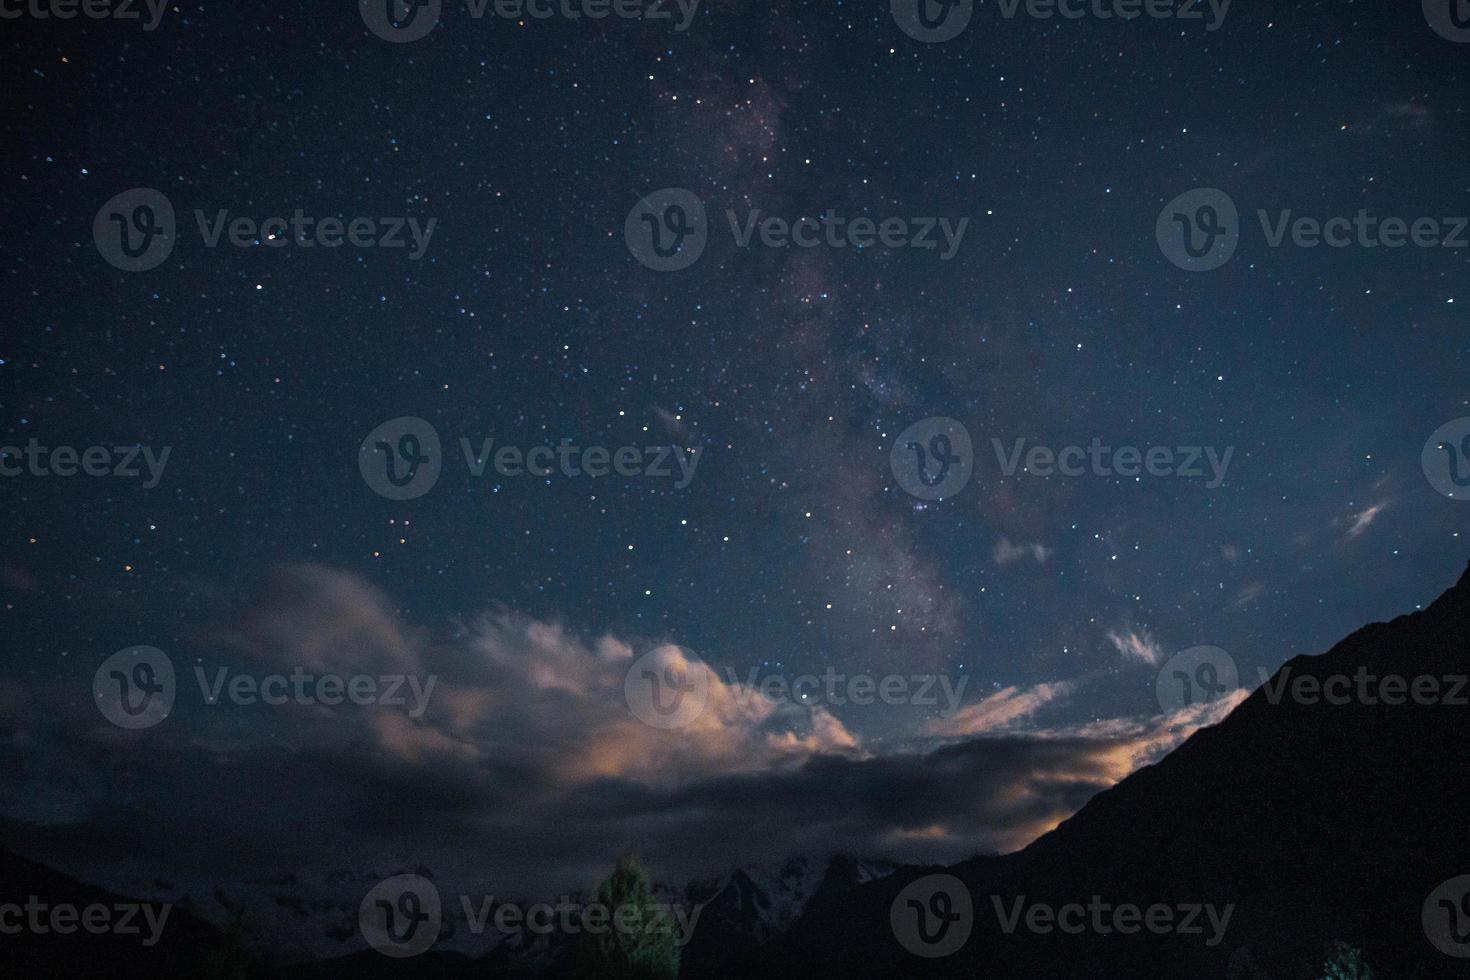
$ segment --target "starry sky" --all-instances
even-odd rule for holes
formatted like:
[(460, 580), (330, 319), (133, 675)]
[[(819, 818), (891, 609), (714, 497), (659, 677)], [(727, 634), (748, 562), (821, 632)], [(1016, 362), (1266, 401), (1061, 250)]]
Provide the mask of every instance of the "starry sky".
[[(1159, 714), (1154, 676), (1168, 656), (1203, 643), (1225, 649), (1248, 674), (1327, 647), (1355, 627), (1423, 606), (1459, 576), (1470, 505), (1435, 491), (1419, 461), (1431, 432), (1470, 411), (1470, 248), (1270, 248), (1254, 214), (1467, 216), (1470, 48), (1432, 32), (1416, 3), (1239, 4), (1222, 23), (1008, 18), (986, 1), (957, 39), (923, 44), (901, 31), (885, 3), (702, 2), (687, 31), (648, 21), (472, 18), (455, 2), (426, 39), (392, 44), (372, 34), (354, 5), (178, 3), (158, 23), (23, 18), (3, 22), (5, 317), (0, 343), (0, 443), (171, 447), (163, 478), (3, 476), (0, 533), (0, 827), (15, 846), (103, 878), (123, 865), (217, 874), (222, 838), (246, 861), (490, 866), (533, 894), (589, 877), (628, 845), (671, 876), (836, 844), (905, 861), (1017, 848), (1191, 728)], [(410, 663), (440, 674), (443, 698), (424, 720), (389, 724), (370, 713), (208, 708), (185, 696), (168, 723), (141, 733), (113, 730), (90, 703), (97, 665), (132, 644), (152, 644), (187, 666)], [(696, 735), (642, 729), (619, 700), (623, 660), (674, 643), (722, 677), (827, 671), (969, 678), (960, 716), (921, 705), (832, 705), (721, 717)], [(1004, 476), (990, 442), (1086, 446), (1095, 436), (1112, 445), (1234, 447), (1226, 479)], [(739, 247), (725, 223), (735, 213), (969, 219), (959, 249)], [(683, 446), (699, 453), (694, 478), (473, 476), (457, 445), (495, 437), (496, 445)], [(287, 216), (438, 219), (422, 257), (386, 248), (205, 247), (192, 215)], [(1162, 207), (1193, 187), (1221, 188), (1241, 210), (1241, 244), (1223, 268), (1199, 274), (1172, 265), (1154, 237)], [(423, 497), (391, 501), (364, 484), (358, 447), (375, 427), (404, 415), (426, 419), (444, 442), (443, 474)], [(178, 212), (178, 243), (158, 268), (125, 272), (98, 254), (93, 219), (113, 196), (140, 186), (162, 192)], [(925, 501), (904, 490), (889, 463), (899, 433), (933, 416), (958, 420), (974, 440), (974, 477), (953, 497)], [(630, 209), (661, 188), (687, 188), (709, 209), (708, 247), (686, 270), (649, 269), (624, 241)]]

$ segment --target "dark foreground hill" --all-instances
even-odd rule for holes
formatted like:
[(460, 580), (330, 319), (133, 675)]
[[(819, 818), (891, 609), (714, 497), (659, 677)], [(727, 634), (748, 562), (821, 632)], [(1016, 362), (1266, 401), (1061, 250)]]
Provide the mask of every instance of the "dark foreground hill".
[[(1470, 872), (1470, 692), (1470, 575), (1469, 570), (1456, 586), (1423, 611), (1361, 629), (1321, 656), (1294, 658), (1219, 725), (1199, 732), (1168, 756), (1093, 799), (1080, 812), (1018, 854), (941, 869), (904, 869), (808, 916), (741, 972), (772, 978), (871, 977), (1067, 978), (1317, 980), (1334, 943), (1355, 947), (1378, 979), (1470, 977), (1470, 960), (1450, 957), (1430, 943), (1422, 916), (1424, 906), (1442, 882)], [(1100, 933), (1090, 911), (1080, 935), (1002, 928), (1023, 895), (1024, 905), (1105, 902), (1171, 906), (1178, 923), (1191, 905), (1235, 906), (1220, 941), (1202, 911), (1202, 935)], [(904, 887), (940, 871), (961, 880), (973, 901), (973, 932), (959, 950), (936, 959), (916, 956), (896, 940), (889, 913)], [(1470, 932), (1469, 899), (1457, 910), (1433, 904), (1444, 925)], [(931, 939), (939, 934), (937, 915), (955, 904), (920, 895)], [(1334, 675), (1347, 675), (1329, 689), (1342, 705), (1312, 697), (1310, 679), (1325, 682)], [(1285, 680), (1304, 692), (1298, 699), (1288, 690), (1273, 703), (1269, 690)], [(1437, 696), (1420, 680), (1420, 699), (1439, 703), (1414, 703), (1414, 679), (1435, 678)], [(1370, 680), (1405, 677), (1405, 688)], [(1104, 912), (1103, 927), (1112, 929), (1117, 921)]]
[(110, 976), (120, 978), (204, 977), (249, 980), (264, 976), (229, 934), (175, 907), (166, 913), (156, 904), (144, 912), (137, 901), (90, 886), (61, 873), (0, 849), (0, 977), (73, 977)]

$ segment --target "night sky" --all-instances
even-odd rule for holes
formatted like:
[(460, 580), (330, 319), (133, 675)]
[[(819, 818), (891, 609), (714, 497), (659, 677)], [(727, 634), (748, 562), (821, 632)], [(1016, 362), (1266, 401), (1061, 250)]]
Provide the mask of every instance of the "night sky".
[[(0, 444), (171, 448), (161, 478), (0, 476), (0, 828), (14, 847), (96, 880), (157, 873), (208, 880), (247, 867), (461, 868), (536, 895), (591, 881), (627, 848), (669, 878), (832, 847), (911, 862), (1018, 848), (1213, 714), (1162, 715), (1154, 682), (1165, 659), (1203, 643), (1230, 652), (1245, 683), (1354, 629), (1426, 605), (1464, 568), (1470, 504), (1437, 491), (1420, 462), (1431, 433), (1470, 412), (1470, 247), (1271, 247), (1257, 216), (1470, 216), (1470, 46), (1437, 36), (1415, 2), (1237, 3), (1213, 32), (1208, 20), (1010, 19), (986, 1), (956, 39), (924, 44), (901, 31), (886, 3), (701, 3), (692, 21), (476, 19), (453, 0), (426, 39), (395, 44), (373, 35), (355, 4), (184, 3), (148, 21), (7, 19), (0, 23), (5, 79)], [(961, 714), (923, 705), (718, 706), (691, 732), (642, 726), (621, 698), (626, 660), (673, 643), (723, 678), (825, 672), (967, 677)], [(439, 688), (422, 719), (385, 709), (203, 705), (190, 670), (434, 672)], [(1096, 436), (1109, 445), (1233, 448), (1223, 478), (1003, 475), (991, 443), (1086, 447)], [(940, 248), (739, 246), (725, 215), (969, 219), (952, 258)], [(472, 475), (459, 446), (679, 447), (699, 460), (692, 477)], [(293, 241), (207, 246), (194, 216), (287, 217), (436, 220), (424, 248), (302, 247)], [(139, 732), (111, 726), (92, 703), (94, 670), (135, 643), (163, 649), (180, 671), (178, 702), (167, 722)], [(1193, 188), (1219, 188), (1240, 209), (1238, 250), (1213, 272), (1177, 268), (1155, 240), (1162, 208)], [(157, 267), (133, 273), (109, 264), (93, 237), (99, 208), (134, 187), (161, 191), (177, 214), (177, 241)], [(442, 472), (427, 494), (401, 501), (373, 492), (358, 463), (367, 434), (401, 416), (424, 419), (442, 442)], [(707, 247), (687, 269), (659, 272), (632, 254), (624, 229), (645, 196), (669, 187), (689, 190), (707, 209)], [(890, 462), (900, 432), (933, 417), (956, 419), (974, 442), (969, 483), (939, 501), (905, 491)]]

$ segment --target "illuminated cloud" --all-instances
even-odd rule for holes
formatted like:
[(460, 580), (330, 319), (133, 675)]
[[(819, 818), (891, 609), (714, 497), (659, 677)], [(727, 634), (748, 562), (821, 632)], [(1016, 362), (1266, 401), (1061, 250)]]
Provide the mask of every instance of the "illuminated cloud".
[(1141, 632), (1128, 629), (1116, 631), (1109, 630), (1106, 635), (1115, 648), (1125, 659), (1135, 661), (1157, 667), (1163, 663), (1166, 657), (1164, 652), (1147, 631)]

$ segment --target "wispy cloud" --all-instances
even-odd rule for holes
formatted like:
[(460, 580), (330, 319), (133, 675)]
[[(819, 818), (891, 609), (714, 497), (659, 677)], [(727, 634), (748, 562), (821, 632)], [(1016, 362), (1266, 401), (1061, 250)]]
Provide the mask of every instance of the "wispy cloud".
[(1106, 635), (1109, 640), (1124, 658), (1157, 667), (1163, 663), (1166, 658), (1164, 652), (1147, 631), (1139, 632), (1129, 629), (1116, 631), (1110, 629)]
[(1389, 505), (1388, 501), (1370, 506), (1353, 515), (1352, 522), (1347, 534), (1351, 537), (1359, 537)]
[(1075, 688), (1075, 683), (1064, 681), (1025, 688), (1008, 687), (966, 706), (948, 718), (931, 719), (923, 728), (923, 734), (944, 737), (969, 736), (994, 733), (1013, 729), (1017, 724), (1030, 718), (1043, 708), (1066, 698)]
[(1264, 590), (1263, 583), (1252, 581), (1240, 588), (1235, 597), (1234, 604), (1239, 608), (1244, 608), (1261, 595)]
[(1003, 567), (1028, 557), (1032, 558), (1039, 564), (1045, 563), (1054, 552), (1054, 550), (1038, 543), (1030, 544), (1014, 544), (1003, 536), (994, 547), (993, 557), (996, 564)]

